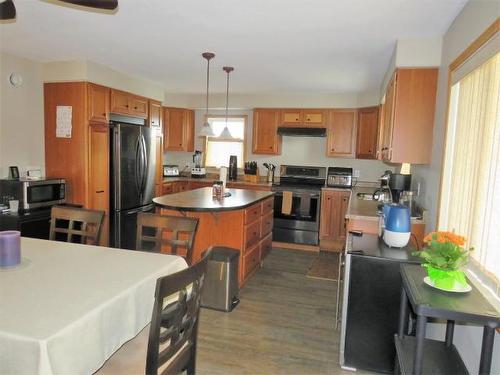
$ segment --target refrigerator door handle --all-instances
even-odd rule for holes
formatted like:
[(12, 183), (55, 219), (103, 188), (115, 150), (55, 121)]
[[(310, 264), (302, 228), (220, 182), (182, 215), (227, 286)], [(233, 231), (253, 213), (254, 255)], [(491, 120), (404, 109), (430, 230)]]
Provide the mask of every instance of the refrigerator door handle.
[(139, 195), (142, 195), (140, 178), (141, 170), (140, 172), (141, 167), (139, 163), (141, 156), (142, 150), (141, 152), (140, 136), (137, 140), (136, 146), (135, 157), (135, 183), (137, 191)]
[(144, 139), (144, 135), (141, 131), (141, 143), (142, 153), (141, 151), (142, 159), (142, 166), (141, 187), (141, 195), (143, 196), (146, 185), (148, 166), (148, 158), (146, 144), (145, 137)]

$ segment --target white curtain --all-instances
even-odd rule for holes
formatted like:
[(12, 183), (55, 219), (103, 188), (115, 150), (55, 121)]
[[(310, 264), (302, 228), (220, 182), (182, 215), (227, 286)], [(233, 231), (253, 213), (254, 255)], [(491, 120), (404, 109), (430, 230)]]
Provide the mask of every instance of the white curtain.
[(452, 230), (467, 237), (469, 246), (474, 246), (472, 256), (479, 264), (481, 268), (498, 282), (500, 278), (500, 118), (500, 52), (462, 78), (452, 87), (443, 179), (439, 224), (440, 230)]

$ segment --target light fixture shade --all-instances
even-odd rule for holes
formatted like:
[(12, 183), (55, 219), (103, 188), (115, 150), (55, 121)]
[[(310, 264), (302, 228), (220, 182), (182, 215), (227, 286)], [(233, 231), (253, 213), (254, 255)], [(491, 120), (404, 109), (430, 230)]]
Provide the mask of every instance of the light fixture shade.
[(217, 140), (233, 140), (235, 139), (230, 132), (227, 126), (225, 126), (223, 130), (219, 136), (218, 135)]
[(215, 136), (215, 134), (212, 128), (208, 122), (207, 120), (203, 125), (198, 134), (199, 137), (211, 137)]

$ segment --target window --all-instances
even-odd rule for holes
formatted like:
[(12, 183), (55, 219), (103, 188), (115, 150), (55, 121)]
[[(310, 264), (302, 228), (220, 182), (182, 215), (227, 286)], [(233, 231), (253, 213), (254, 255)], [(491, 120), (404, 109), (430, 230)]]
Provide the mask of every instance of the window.
[(449, 111), (440, 205), (439, 228), (443, 230), (452, 230), (467, 237), (469, 246), (473, 246), (471, 267), (473, 271), (477, 268), (490, 277), (492, 290), (498, 290), (500, 275), (500, 97), (500, 52), (492, 50), (489, 56), (485, 56), (484, 61), (476, 62), (472, 68), (467, 70), (462, 66), (452, 73)]
[(222, 166), (229, 166), (229, 155), (237, 155), (238, 168), (243, 168), (244, 161), (245, 135), (246, 116), (230, 116), (227, 123), (232, 136), (237, 139), (231, 141), (219, 140), (216, 137), (220, 135), (224, 128), (226, 123), (225, 117), (212, 117), (208, 116), (208, 121), (215, 133), (215, 137), (207, 137), (206, 146), (206, 155), (205, 166), (218, 168)]

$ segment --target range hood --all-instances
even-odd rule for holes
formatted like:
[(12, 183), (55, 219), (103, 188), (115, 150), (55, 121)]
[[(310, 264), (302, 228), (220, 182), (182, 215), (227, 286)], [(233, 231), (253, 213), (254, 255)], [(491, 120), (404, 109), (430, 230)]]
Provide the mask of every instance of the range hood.
[(278, 127), (277, 133), (280, 135), (285, 136), (309, 137), (326, 137), (326, 128), (297, 127)]

